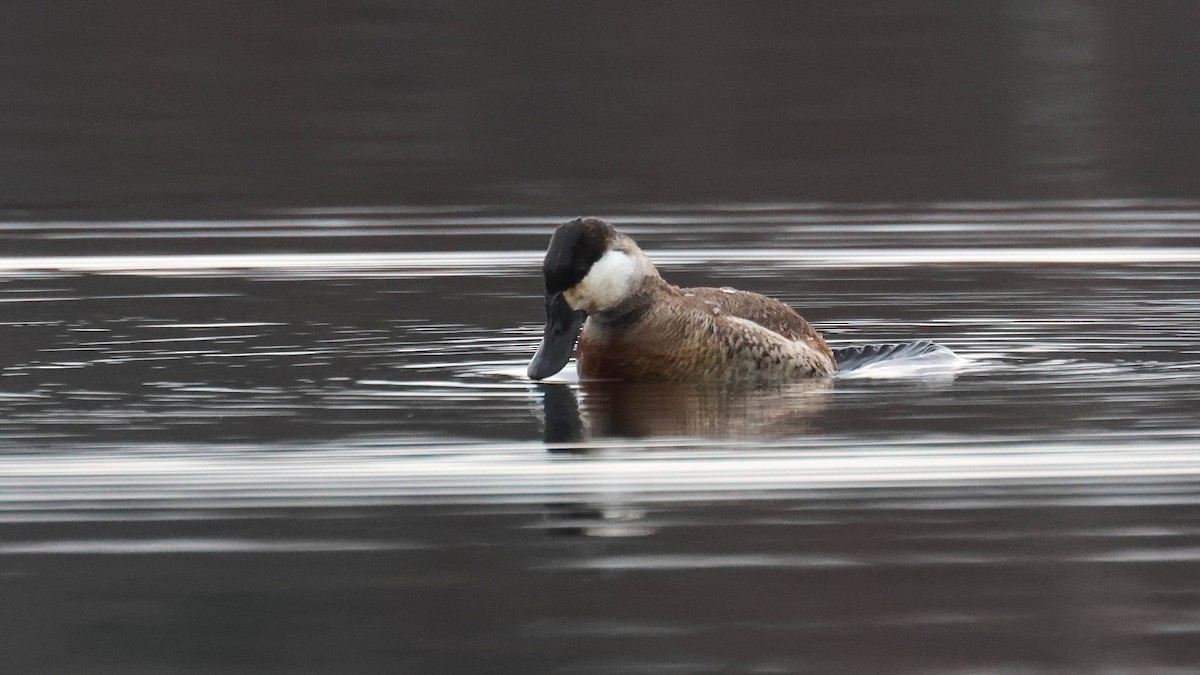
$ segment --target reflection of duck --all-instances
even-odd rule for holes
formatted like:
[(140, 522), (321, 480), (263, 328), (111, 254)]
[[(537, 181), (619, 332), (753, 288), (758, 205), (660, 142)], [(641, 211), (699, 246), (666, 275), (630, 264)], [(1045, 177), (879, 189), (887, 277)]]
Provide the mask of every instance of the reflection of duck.
[(579, 341), (579, 374), (585, 377), (619, 379), (629, 381), (717, 381), (783, 382), (828, 375), (838, 370), (831, 351), (811, 325), (782, 302), (754, 293), (714, 288), (682, 289), (668, 284), (634, 242), (600, 219), (588, 218), (569, 222), (555, 230), (544, 260), (547, 322), (543, 339), (527, 371), (531, 379), (543, 379), (563, 369)]
[(583, 381), (577, 393), (570, 386), (559, 384), (542, 384), (545, 439), (549, 444), (572, 443), (601, 437), (689, 436), (717, 438), (793, 435), (807, 431), (814, 420), (825, 410), (827, 395), (833, 383), (827, 378), (812, 378), (784, 385), (760, 387), (693, 386), (676, 383), (632, 383), (612, 381)]

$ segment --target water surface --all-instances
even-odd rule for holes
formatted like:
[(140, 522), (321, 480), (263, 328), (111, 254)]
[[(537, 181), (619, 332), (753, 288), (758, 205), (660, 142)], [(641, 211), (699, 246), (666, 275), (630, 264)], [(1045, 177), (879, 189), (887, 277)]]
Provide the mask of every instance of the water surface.
[[(1050, 0), (795, 3), (287, 2), (0, 2), (0, 673), (40, 674), (491, 673), (582, 675), (744, 673), (1191, 673), (1200, 670), (1200, 128), (1198, 5)], [(756, 391), (525, 380), (543, 318), (538, 265), (553, 225), (581, 215), (604, 215), (637, 239), (673, 283), (757, 290), (791, 303), (839, 347), (933, 339), (964, 359), (952, 366), (910, 363)]]
[[(221, 222), (12, 223), (30, 245), (121, 233), (127, 246), (153, 246), (188, 232), (244, 237), (243, 253), (71, 253), (0, 258), (5, 354), (0, 377), (0, 561), (10, 659), (26, 672), (84, 672), (100, 661), (117, 673), (140, 663), (156, 671), (345, 671), (352, 651), (367, 670), (553, 672), (873, 672), (900, 664), (905, 671), (1146, 669), (1195, 663), (1200, 533), (1192, 524), (1200, 483), (1200, 302), (1200, 204), (1137, 202), (829, 207), (798, 204), (648, 208), (615, 217), (676, 284), (732, 286), (780, 297), (812, 319), (835, 347), (931, 338), (965, 359), (954, 368), (910, 369), (748, 391), (585, 382), (531, 383), (520, 375), (540, 335), (540, 253), (559, 214), (513, 217), (462, 212), (278, 215), (228, 228)], [(275, 228), (307, 234), (311, 252), (273, 253)], [(354, 245), (316, 252), (349, 236)]]

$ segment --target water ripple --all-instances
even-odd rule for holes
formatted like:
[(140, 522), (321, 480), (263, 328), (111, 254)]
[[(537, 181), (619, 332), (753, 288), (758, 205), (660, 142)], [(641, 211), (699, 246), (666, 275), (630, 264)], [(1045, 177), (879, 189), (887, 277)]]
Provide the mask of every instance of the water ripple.
[(813, 490), (962, 485), (1095, 485), (1151, 479), (1167, 483), (1200, 481), (1200, 449), (1195, 428), (1177, 441), (1148, 434), (1114, 434), (1035, 441), (991, 440), (950, 437), (940, 440), (877, 441), (865, 446), (846, 438), (810, 438), (803, 454), (789, 450), (791, 442), (727, 444), (665, 439), (655, 442), (593, 442), (586, 445), (587, 454), (574, 456), (551, 452), (539, 443), (456, 444), (414, 440), (404, 444), (342, 442), (315, 446), (161, 445), (135, 447), (82, 447), (46, 453), (0, 455), (0, 502), (5, 508), (147, 503), (169, 503), (178, 507), (216, 501), (278, 503), (306, 499), (337, 502), (384, 499), (531, 500), (600, 494), (613, 490), (643, 498), (765, 498)]

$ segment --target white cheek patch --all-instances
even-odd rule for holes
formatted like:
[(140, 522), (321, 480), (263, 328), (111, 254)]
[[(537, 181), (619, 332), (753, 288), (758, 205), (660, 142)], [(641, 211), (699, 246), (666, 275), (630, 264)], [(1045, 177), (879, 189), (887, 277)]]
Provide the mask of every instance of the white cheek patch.
[(564, 292), (564, 297), (573, 309), (580, 309), (591, 312), (603, 311), (620, 303), (633, 289), (637, 275), (637, 263), (632, 257), (622, 251), (610, 250), (592, 265), (587, 275), (578, 284)]

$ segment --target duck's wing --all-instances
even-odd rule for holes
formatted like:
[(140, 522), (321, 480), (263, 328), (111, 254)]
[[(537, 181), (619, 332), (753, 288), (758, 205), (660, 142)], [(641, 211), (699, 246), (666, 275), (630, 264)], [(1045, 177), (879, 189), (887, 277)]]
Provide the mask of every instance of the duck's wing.
[(683, 295), (694, 299), (697, 304), (719, 308), (721, 312), (731, 316), (751, 321), (792, 341), (803, 341), (818, 351), (832, 358), (832, 352), (811, 324), (783, 302), (752, 292), (711, 288), (680, 289)]

